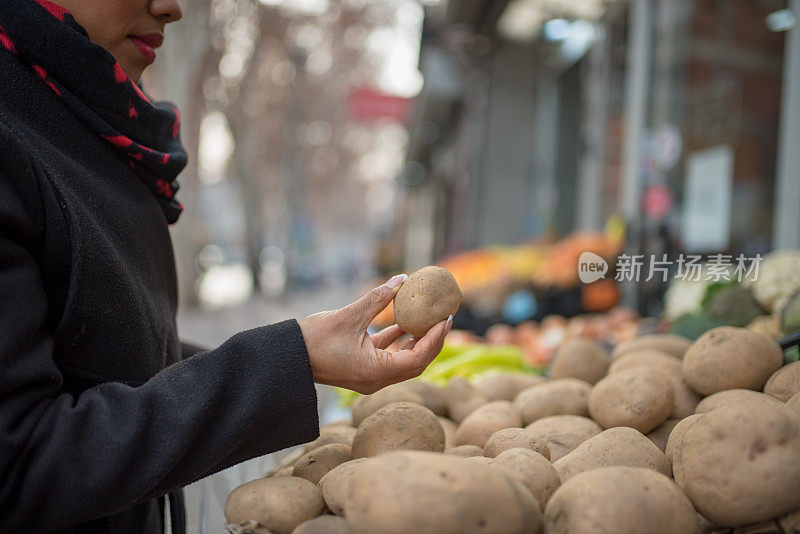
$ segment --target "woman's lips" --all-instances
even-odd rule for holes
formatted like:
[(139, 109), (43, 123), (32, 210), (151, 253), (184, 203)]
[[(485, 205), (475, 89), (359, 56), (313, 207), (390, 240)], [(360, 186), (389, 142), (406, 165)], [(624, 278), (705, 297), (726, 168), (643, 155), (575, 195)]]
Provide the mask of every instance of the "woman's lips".
[(145, 35), (131, 35), (129, 38), (136, 46), (142, 54), (147, 62), (150, 63), (154, 62), (156, 58), (156, 48), (160, 47), (163, 42), (163, 36), (159, 34), (149, 34)]

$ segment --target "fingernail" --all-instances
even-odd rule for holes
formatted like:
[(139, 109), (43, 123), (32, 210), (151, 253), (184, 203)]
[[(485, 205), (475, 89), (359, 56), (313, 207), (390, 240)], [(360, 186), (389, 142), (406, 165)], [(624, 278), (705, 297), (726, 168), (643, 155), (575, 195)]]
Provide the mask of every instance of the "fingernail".
[(393, 277), (386, 282), (385, 285), (392, 288), (400, 286), (409, 276), (405, 274), (400, 274)]
[(450, 333), (449, 332), (451, 328), (452, 324), (453, 315), (449, 315), (449, 316), (446, 323), (446, 333)]

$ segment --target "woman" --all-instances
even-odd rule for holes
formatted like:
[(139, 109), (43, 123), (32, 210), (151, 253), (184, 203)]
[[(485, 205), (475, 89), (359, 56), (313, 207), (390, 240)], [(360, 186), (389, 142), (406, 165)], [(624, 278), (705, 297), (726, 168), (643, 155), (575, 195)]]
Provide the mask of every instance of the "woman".
[(176, 221), (183, 207), (175, 200), (175, 178), (187, 159), (178, 140), (178, 115), (170, 106), (151, 102), (137, 85), (144, 69), (154, 60), (166, 24), (181, 18), (176, 0), (3, 0), (0, 10), (0, 472), (0, 532), (163, 532), (165, 495), (177, 532), (184, 529), (180, 487), (241, 461), (315, 438), (319, 432), (314, 382), (341, 386), (366, 393), (418, 374), (438, 352), (451, 322), (437, 324), (422, 338), (393, 354), (384, 349), (403, 334), (396, 326), (369, 337), (366, 325), (393, 297), (405, 276), (396, 277), (345, 308), (239, 333), (214, 350), (201, 351), (179, 341), (175, 326), (176, 282), (168, 224)]

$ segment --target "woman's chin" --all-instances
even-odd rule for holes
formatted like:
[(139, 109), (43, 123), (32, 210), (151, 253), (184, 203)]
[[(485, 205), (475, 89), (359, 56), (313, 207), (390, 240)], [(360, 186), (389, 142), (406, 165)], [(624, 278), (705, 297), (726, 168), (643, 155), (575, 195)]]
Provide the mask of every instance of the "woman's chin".
[(140, 83), (144, 68), (137, 70), (129, 74), (129, 78), (134, 82), (132, 83), (138, 84)]
[(144, 61), (122, 61), (118, 60), (123, 70), (128, 77), (132, 81), (137, 84), (140, 82), (143, 72), (150, 64)]
[(114, 49), (109, 49), (120, 65), (125, 73), (133, 82), (138, 84), (144, 71), (151, 63), (146, 60), (135, 46), (126, 41), (125, 46), (121, 46)]

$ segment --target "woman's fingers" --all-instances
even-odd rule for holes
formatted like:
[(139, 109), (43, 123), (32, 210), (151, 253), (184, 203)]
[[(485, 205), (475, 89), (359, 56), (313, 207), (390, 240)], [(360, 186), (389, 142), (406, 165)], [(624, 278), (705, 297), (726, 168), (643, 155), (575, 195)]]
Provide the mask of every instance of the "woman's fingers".
[(446, 320), (436, 325), (429, 330), (426, 335), (417, 341), (411, 352), (421, 361), (425, 361), (425, 367), (440, 353), (446, 336), (450, 329), (452, 324), (452, 315)]
[(375, 348), (380, 349), (385, 349), (406, 333), (397, 325), (392, 325), (371, 336), (371, 340)]
[(412, 350), (419, 339), (412, 336), (411, 336), (403, 342), (400, 346), (400, 350)]
[(413, 348), (399, 351), (392, 356), (392, 360), (398, 371), (401, 372), (409, 371), (420, 372), (426, 368), (434, 358), (438, 355), (442, 348), (446, 334), (449, 332), (452, 322), (452, 316), (447, 321), (443, 321), (430, 329), (425, 336), (415, 341)]
[[(424, 369), (439, 353), (451, 324), (452, 317), (435, 325), (420, 339), (402, 337), (407, 334), (396, 324), (371, 336), (367, 335), (366, 328), (373, 319), (391, 300), (407, 277), (400, 274), (383, 285), (370, 291), (367, 295), (345, 308), (311, 315), (299, 321), (315, 381), (319, 383), (333, 385), (368, 393), (390, 384), (419, 375)], [(393, 353), (386, 348), (397, 344), (402, 349)]]
[(401, 274), (393, 277), (382, 285), (374, 288), (361, 298), (355, 302), (344, 308), (358, 329), (365, 330), (373, 320), (390, 302), (394, 297), (402, 284), (409, 277), (405, 274)]

